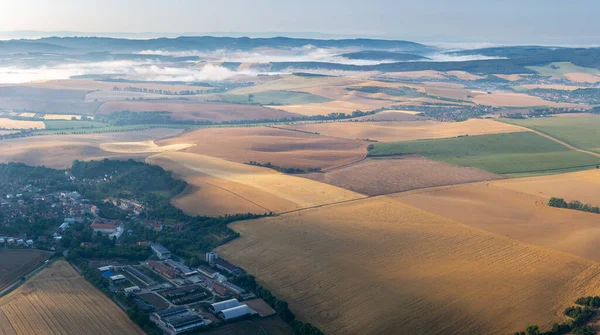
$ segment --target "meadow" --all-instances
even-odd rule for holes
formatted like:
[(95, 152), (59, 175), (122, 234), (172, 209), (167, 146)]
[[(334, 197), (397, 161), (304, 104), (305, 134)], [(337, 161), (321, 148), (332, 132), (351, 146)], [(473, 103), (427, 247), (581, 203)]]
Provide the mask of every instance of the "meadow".
[(594, 115), (589, 116), (567, 117), (560, 117), (534, 118), (522, 120), (516, 119), (503, 119), (504, 122), (525, 127), (530, 128), (553, 137), (578, 148), (599, 153), (600, 153), (600, 116)]
[(472, 136), (448, 139), (423, 140), (404, 142), (382, 143), (376, 143), (368, 155), (373, 157), (380, 156), (420, 154), (428, 158), (462, 166), (469, 166), (499, 174), (521, 174), (525, 173), (534, 174), (552, 171), (558, 173), (562, 170), (576, 168), (595, 168), (600, 162), (600, 158), (584, 153), (575, 151), (551, 140), (530, 132)]
[(46, 334), (50, 335), (59, 334), (144, 334), (114, 302), (100, 292), (82, 277), (66, 261), (58, 261), (37, 274), (16, 290), (7, 296), (0, 298), (0, 329), (5, 334)]

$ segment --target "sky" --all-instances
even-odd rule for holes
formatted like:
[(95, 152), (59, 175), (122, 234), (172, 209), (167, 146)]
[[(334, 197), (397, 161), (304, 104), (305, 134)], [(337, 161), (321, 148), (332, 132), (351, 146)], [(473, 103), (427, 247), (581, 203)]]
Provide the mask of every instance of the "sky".
[(87, 33), (135, 33), (150, 32), (175, 34), (213, 32), (316, 32), (347, 36), (356, 36), (411, 40), (423, 42), (465, 42), (561, 44), (565, 45), (600, 44), (600, 21), (595, 16), (600, 10), (600, 1), (594, 0), (373, 0), (306, 0), (300, 1), (270, 0), (116, 0), (1, 0), (0, 31), (34, 30), (39, 31), (73, 31)]

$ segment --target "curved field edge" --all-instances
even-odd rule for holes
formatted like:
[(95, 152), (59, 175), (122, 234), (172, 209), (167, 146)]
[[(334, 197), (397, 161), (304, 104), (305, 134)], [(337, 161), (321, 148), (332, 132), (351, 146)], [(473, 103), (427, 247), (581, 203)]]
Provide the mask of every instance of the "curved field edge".
[(562, 311), (579, 296), (592, 295), (600, 290), (600, 267), (598, 263), (560, 252), (531, 245), (465, 225), (384, 196), (299, 211), (281, 216), (231, 224), (241, 237), (217, 249), (224, 257), (249, 271), (276, 294), (289, 302), (292, 309), (301, 318), (317, 325), (329, 334), (346, 334), (351, 333), (378, 334), (391, 332), (445, 334), (471, 333), (504, 334), (519, 330), (529, 322), (545, 326), (563, 318)]
[(448, 139), (419, 140), (406, 142), (376, 143), (369, 152), (368, 157), (416, 154), (420, 154), (428, 158), (466, 167), (474, 167), (494, 173), (501, 174), (521, 174), (526, 173), (532, 175), (536, 173), (560, 172), (571, 169), (595, 168), (600, 162), (600, 158), (586, 153), (573, 150), (559, 143), (532, 132), (519, 132), (515, 133), (471, 136)]

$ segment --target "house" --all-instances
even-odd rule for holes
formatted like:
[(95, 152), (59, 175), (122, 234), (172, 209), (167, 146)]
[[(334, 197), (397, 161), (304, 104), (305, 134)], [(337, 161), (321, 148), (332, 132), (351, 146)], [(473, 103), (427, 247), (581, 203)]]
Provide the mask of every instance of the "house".
[(92, 227), (94, 233), (101, 232), (99, 233), (106, 234), (113, 234), (116, 232), (117, 228), (118, 227), (113, 224), (93, 223), (92, 222), (91, 229)]
[(171, 258), (171, 254), (170, 251), (163, 246), (155, 243), (156, 244), (152, 244), (151, 247), (152, 251), (157, 255), (159, 259), (166, 259)]
[(145, 220), (143, 223), (143, 224), (146, 229), (150, 229), (156, 231), (162, 231), (163, 227), (162, 223), (161, 221), (149, 220)]

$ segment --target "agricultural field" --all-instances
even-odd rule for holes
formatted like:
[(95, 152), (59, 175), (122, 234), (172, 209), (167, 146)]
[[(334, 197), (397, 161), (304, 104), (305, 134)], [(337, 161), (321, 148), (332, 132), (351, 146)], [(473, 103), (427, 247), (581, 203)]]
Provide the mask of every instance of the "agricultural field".
[(48, 259), (51, 254), (47, 252), (35, 250), (13, 249), (0, 250), (0, 291), (1, 291), (22, 277), (35, 269), (39, 266), (43, 264), (46, 259)]
[(242, 95), (244, 94), (229, 94), (218, 96), (225, 102), (247, 104), (274, 105), (294, 105), (331, 102), (331, 99), (310, 93), (291, 91), (281, 91), (266, 91)]
[(529, 174), (533, 175), (548, 172), (557, 173), (566, 170), (595, 168), (600, 162), (600, 158), (589, 154), (575, 151), (551, 140), (531, 132), (472, 136), (450, 139), (422, 140), (405, 142), (379, 143), (375, 144), (373, 149), (369, 152), (369, 156), (381, 156), (415, 154), (420, 154), (428, 158), (441, 161), (460, 166), (474, 167), (497, 174)]
[(393, 110), (395, 111), (384, 111), (371, 115), (364, 116), (352, 119), (352, 120), (367, 121), (380, 121), (378, 122), (385, 121), (389, 122), (408, 121), (412, 121), (427, 120), (427, 117), (417, 116), (418, 112), (410, 111), (399, 111)]
[(270, 127), (238, 127), (236, 128), (208, 128), (185, 132), (179, 136), (157, 141), (158, 145), (166, 146), (184, 143), (194, 144), (194, 146), (185, 150), (186, 152), (202, 154), (240, 163), (246, 163), (254, 161), (264, 164), (269, 162), (273, 164), (287, 168), (319, 168), (326, 169), (351, 163), (360, 160), (366, 156), (366, 142), (347, 139), (336, 138)]
[(159, 111), (169, 111), (172, 119), (178, 120), (207, 121), (218, 122), (240, 120), (274, 120), (294, 117), (299, 115), (280, 110), (254, 105), (216, 103), (189, 101), (162, 101), (113, 101), (105, 102), (99, 109), (99, 114), (109, 114), (113, 112), (120, 112), (125, 110), (138, 112)]
[(146, 162), (160, 166), (169, 171), (173, 171), (176, 176), (185, 180), (189, 185), (186, 191), (181, 195), (173, 199), (173, 203), (183, 210), (191, 214), (217, 216), (222, 214), (284, 212), (331, 203), (351, 200), (365, 197), (363, 195), (336, 187), (303, 178), (283, 174), (270, 169), (231, 162), (217, 158), (198, 154), (182, 152), (164, 152), (147, 158)]
[(277, 296), (287, 300), (300, 319), (310, 320), (328, 334), (436, 333), (441, 334), (465, 333), (498, 334), (513, 333), (531, 322), (546, 328), (555, 320), (560, 321), (564, 310), (579, 296), (595, 294), (600, 291), (600, 267), (597, 263), (564, 253), (524, 243), (517, 240), (470, 227), (440, 216), (416, 208), (384, 196), (300, 211), (275, 217), (234, 223), (230, 226), (242, 236), (218, 249), (219, 254), (252, 273)]
[(71, 166), (74, 160), (87, 160), (109, 158), (127, 158), (144, 159), (149, 153), (142, 154), (138, 153), (120, 153), (104, 151), (100, 146), (106, 143), (149, 141), (177, 135), (182, 131), (178, 129), (172, 129), (156, 128), (147, 130), (112, 133), (73, 135), (44, 135), (20, 138), (0, 140), (0, 162), (5, 163), (13, 161), (35, 166), (40, 165), (55, 168), (66, 168)]
[[(589, 259), (596, 262), (600, 261), (600, 252), (597, 247), (600, 242), (600, 229), (598, 225), (598, 214), (554, 208), (546, 205), (548, 198), (531, 193), (536, 185), (524, 184), (522, 188), (518, 183), (521, 179), (441, 187), (396, 194), (391, 197), (405, 203), (468, 225), (531, 244), (553, 249)], [(571, 191), (571, 195), (595, 192), (598, 196), (598, 183), (585, 185), (580, 182), (577, 186), (579, 190)], [(552, 184), (538, 189), (553, 189)], [(557, 186), (556, 191), (561, 189)]]
[(570, 62), (555, 62), (544, 66), (528, 66), (529, 69), (536, 71), (539, 75), (543, 76), (554, 77), (561, 77), (568, 74), (577, 73), (593, 75), (600, 75), (600, 70), (594, 68), (590, 68), (578, 66)]
[(144, 334), (115, 303), (96, 289), (76, 272), (67, 262), (58, 261), (53, 264), (33, 277), (15, 291), (4, 297), (0, 298), (0, 329), (8, 330), (8, 334), (119, 334)]
[(344, 121), (320, 123), (312, 123), (294, 124), (283, 126), (286, 128), (318, 133), (322, 135), (344, 138), (355, 139), (368, 139), (382, 142), (405, 141), (424, 139), (453, 138), (458, 136), (506, 133), (524, 131), (528, 130), (520, 127), (505, 124), (491, 120), (483, 119), (471, 119), (463, 122), (442, 122), (427, 120), (423, 121), (403, 122), (348, 122)]
[(513, 93), (495, 92), (490, 94), (483, 94), (475, 95), (472, 100), (475, 103), (481, 105), (503, 107), (531, 107), (544, 106), (560, 108), (584, 108), (587, 106), (574, 103), (560, 103), (547, 101), (539, 97), (528, 95), (524, 93)]
[(552, 197), (563, 198), (568, 201), (576, 200), (593, 205), (600, 205), (600, 170), (595, 169), (585, 171), (545, 176), (512, 179), (508, 179), (492, 183), (492, 186), (509, 190), (541, 197), (547, 200)]
[(193, 144), (182, 143), (162, 146), (157, 145), (153, 140), (147, 140), (149, 141), (128, 142), (101, 143), (100, 146), (101, 149), (108, 152), (121, 153), (130, 153), (134, 154), (141, 153), (155, 153), (167, 151), (177, 151), (185, 149), (195, 145)]
[[(71, 120), (74, 118), (77, 120), (81, 120), (82, 116), (83, 115), (67, 114), (46, 114), (43, 116), (44, 120), (67, 120), (65, 121)], [(91, 116), (86, 116), (89, 118), (93, 119), (93, 117)]]
[(433, 161), (417, 155), (387, 158), (369, 158), (360, 162), (328, 171), (311, 173), (302, 175), (303, 177), (322, 182), (363, 194), (371, 196), (401, 192), (415, 189), (446, 185), (459, 184), (487, 180), (501, 179), (501, 176), (474, 168), (460, 167), (441, 162)]
[(91, 121), (84, 121), (62, 120), (47, 120), (43, 121), (45, 128), (43, 129), (52, 130), (69, 129), (92, 128), (101, 128), (106, 126), (106, 124), (101, 122)]
[(45, 127), (44, 122), (38, 121), (13, 120), (6, 118), (0, 118), (0, 129), (10, 129), (8, 130), (17, 129), (17, 130), (24, 129), (44, 129)]
[(504, 119), (503, 121), (509, 123), (532, 129), (551, 136), (575, 147), (581, 149), (600, 153), (600, 116), (596, 115), (586, 115), (577, 117), (558, 117), (536, 118), (523, 120), (511, 119)]

